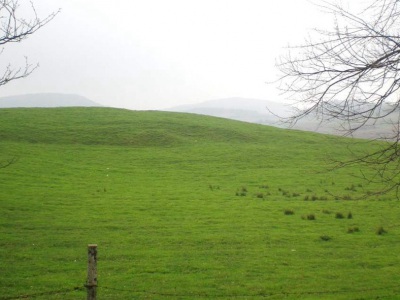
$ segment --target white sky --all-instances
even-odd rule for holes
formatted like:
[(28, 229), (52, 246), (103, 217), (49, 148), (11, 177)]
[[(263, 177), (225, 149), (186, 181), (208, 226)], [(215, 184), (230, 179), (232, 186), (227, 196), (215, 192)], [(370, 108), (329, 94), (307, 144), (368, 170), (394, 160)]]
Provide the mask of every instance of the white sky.
[(104, 105), (134, 109), (162, 109), (177, 105), (200, 102), (213, 99), (232, 97), (242, 97), (281, 101), (274, 86), (265, 83), (276, 79), (275, 61), (288, 44), (300, 44), (311, 29), (334, 25), (332, 19), (307, 0), (107, 0), (33, 0), (38, 14), (43, 17), (61, 7), (61, 12), (54, 20), (22, 43), (6, 46), (1, 58), (2, 63), (11, 62), (15, 67), (23, 65), (25, 55), (33, 63), (39, 62), (40, 66), (29, 78), (12, 82), (1, 88), (0, 96), (47, 92), (79, 94)]

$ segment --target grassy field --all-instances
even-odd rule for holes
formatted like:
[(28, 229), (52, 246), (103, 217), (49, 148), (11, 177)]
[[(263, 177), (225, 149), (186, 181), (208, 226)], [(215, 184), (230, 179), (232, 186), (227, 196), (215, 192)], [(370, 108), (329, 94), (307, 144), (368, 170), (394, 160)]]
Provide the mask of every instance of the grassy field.
[(140, 112), (103, 108), (65, 108), (61, 109), (0, 109), (0, 161), (16, 157), (17, 162), (0, 171), (0, 299), (85, 299), (87, 244), (98, 243), (99, 299), (386, 299), (400, 299), (400, 202), (391, 195), (370, 199), (356, 200), (362, 193), (378, 186), (369, 186), (356, 176), (361, 172), (355, 167), (326, 173), (330, 159), (349, 159), (348, 145), (357, 153), (373, 147), (371, 143), (318, 134), (286, 130), (216, 118), (186, 114), (159, 112)]

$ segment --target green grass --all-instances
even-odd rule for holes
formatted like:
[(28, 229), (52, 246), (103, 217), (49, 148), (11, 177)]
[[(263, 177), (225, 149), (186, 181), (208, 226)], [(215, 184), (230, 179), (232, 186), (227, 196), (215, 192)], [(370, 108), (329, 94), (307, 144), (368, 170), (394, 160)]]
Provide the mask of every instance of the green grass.
[[(0, 299), (15, 299), (27, 295), (32, 299), (76, 299), (85, 297), (85, 292), (74, 287), (83, 287), (86, 278), (87, 244), (98, 243), (99, 299), (325, 299), (374, 299), (378, 297), (400, 300), (399, 271), (400, 203), (391, 195), (365, 200), (335, 200), (335, 195), (357, 198), (363, 190), (376, 189), (355, 176), (367, 171), (355, 167), (325, 173), (330, 159), (349, 159), (348, 145), (357, 153), (374, 146), (365, 142), (324, 135), (286, 130), (210, 117), (166, 112), (139, 112), (102, 108), (65, 108), (61, 109), (0, 109), (0, 161), (16, 157), (16, 163), (0, 171)], [(335, 219), (336, 212), (351, 213), (353, 218)], [(301, 219), (313, 213), (315, 220)], [(385, 228), (385, 234), (376, 234), (379, 228)], [(285, 215), (284, 210), (291, 210), (295, 214)], [(349, 234), (349, 228), (359, 229)]]

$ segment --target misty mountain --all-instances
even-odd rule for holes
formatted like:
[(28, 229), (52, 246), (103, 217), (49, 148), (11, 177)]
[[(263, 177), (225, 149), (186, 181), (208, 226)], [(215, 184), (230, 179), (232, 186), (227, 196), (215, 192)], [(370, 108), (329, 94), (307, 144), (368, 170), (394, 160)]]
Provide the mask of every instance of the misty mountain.
[[(292, 127), (282, 121), (279, 117), (286, 118), (292, 115), (292, 111), (290, 106), (272, 101), (242, 98), (228, 98), (208, 101), (196, 104), (183, 105), (170, 108), (168, 111), (183, 112), (193, 113), (213, 116), (266, 125), (274, 126), (284, 128), (290, 128), (299, 130), (338, 135), (345, 135), (348, 123), (342, 123), (338, 120), (326, 121), (321, 122), (321, 119), (312, 114), (300, 120)], [(353, 137), (362, 138), (374, 139), (391, 136), (393, 131), (393, 125), (399, 116), (395, 113), (385, 118), (372, 122), (367, 122), (367, 124), (352, 134)]]
[(40, 93), (36, 94), (30, 94), (18, 95), (12, 96), (0, 97), (0, 108), (7, 108), (30, 107), (72, 107), (70, 106), (79, 107), (98, 107), (103, 106), (82, 96), (73, 94), (46, 93), (45, 93)]
[(167, 111), (182, 112), (194, 113), (199, 114), (219, 117), (254, 123), (277, 126), (280, 120), (278, 116), (283, 117), (289, 116), (291, 108), (283, 104), (271, 101), (265, 100), (242, 98), (235, 97), (237, 98), (229, 98), (213, 100), (208, 101), (196, 104), (191, 104), (178, 106), (167, 109)]

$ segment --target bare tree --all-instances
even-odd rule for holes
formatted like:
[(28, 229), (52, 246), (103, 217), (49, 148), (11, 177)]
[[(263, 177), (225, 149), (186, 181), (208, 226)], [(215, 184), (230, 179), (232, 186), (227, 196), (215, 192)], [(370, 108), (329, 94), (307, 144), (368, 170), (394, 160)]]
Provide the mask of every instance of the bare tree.
[[(22, 10), (18, 0), (0, 0), (0, 48), (1, 46), (0, 54), (4, 52), (4, 47), (12, 43), (18, 43), (26, 39), (48, 23), (60, 12), (58, 11), (50, 14), (44, 18), (40, 20), (32, 1), (23, 0), (24, 5), (29, 5), (30, 17), (20, 15), (23, 9)], [(27, 77), (38, 67), (38, 63), (33, 65), (29, 63), (27, 58), (25, 56), (25, 61), (23, 67), (14, 67), (9, 64), (6, 66), (4, 71), (0, 72), (0, 86), (3, 86), (11, 81)], [(0, 162), (0, 168), (4, 168), (15, 162), (15, 158), (11, 159), (11, 160)], [(26, 9), (24, 12), (27, 13)]]
[(334, 2), (324, 1), (321, 7), (325, 12), (333, 15), (335, 21), (333, 30), (315, 30), (303, 45), (289, 48), (287, 55), (282, 57), (278, 63), (278, 67), (281, 72), (280, 87), (290, 98), (295, 100), (296, 113), (288, 120), (293, 124), (304, 117), (312, 115), (318, 117), (320, 121), (340, 120), (345, 134), (350, 135), (367, 124), (389, 119), (393, 122), (393, 131), (384, 137), (389, 141), (379, 149), (358, 157), (351, 161), (341, 162), (341, 166), (351, 164), (364, 164), (376, 170), (374, 175), (367, 178), (372, 182), (382, 182), (386, 184), (380, 192), (399, 191), (400, 187), (400, 121), (400, 0), (385, 0), (375, 1), (371, 0), (371, 4), (359, 12), (353, 12)]
[[(18, 43), (26, 39), (53, 19), (59, 11), (52, 13), (43, 19), (40, 19), (32, 2), (29, 2), (31, 10), (31, 18), (27, 19), (26, 17), (20, 16), (20, 4), (18, 0), (0, 0), (0, 46), (4, 47), (7, 44), (14, 43)], [(2, 86), (13, 80), (24, 78), (31, 74), (38, 65), (30, 65), (26, 57), (24, 67), (14, 68), (10, 65), (7, 66), (0, 77), (0, 86)], [(24, 2), (28, 4), (28, 1)]]

